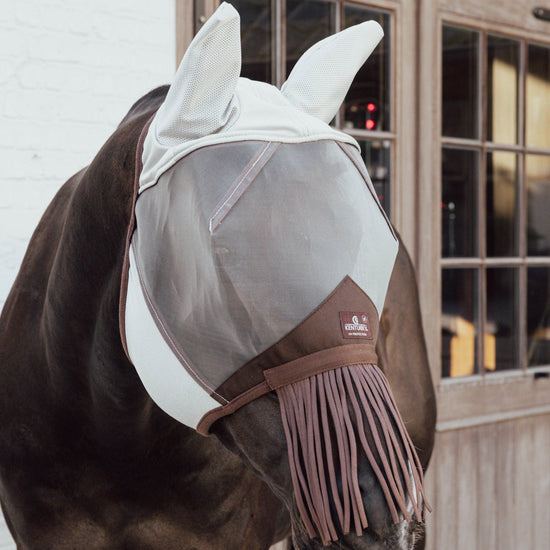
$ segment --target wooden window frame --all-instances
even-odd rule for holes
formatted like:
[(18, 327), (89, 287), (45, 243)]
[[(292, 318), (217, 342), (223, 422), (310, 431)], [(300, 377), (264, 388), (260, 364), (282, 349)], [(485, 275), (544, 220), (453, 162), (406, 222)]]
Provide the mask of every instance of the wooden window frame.
[[(464, 15), (465, 10), (459, 0), (427, 0), (419, 6), (418, 23), (418, 50), (419, 54), (418, 83), (418, 121), (429, 121), (424, 130), (422, 143), (427, 145), (418, 149), (417, 163), (418, 195), (423, 198), (418, 203), (416, 234), (416, 262), (423, 319), (431, 368), (438, 399), (438, 432), (550, 412), (550, 380), (543, 378), (535, 379), (534, 373), (550, 371), (549, 367), (536, 367), (454, 379), (441, 377), (441, 293), (433, 290), (441, 288), (441, 223), (440, 208), (441, 186), (441, 151), (444, 144), (441, 134), (441, 93), (442, 29), (444, 24), (467, 27), (488, 34), (501, 35), (531, 44), (549, 45), (547, 26), (533, 19), (526, 22), (524, 26), (516, 24), (517, 17), (513, 0), (504, 0), (509, 6), (470, 5), (469, 16)], [(445, 144), (481, 146), (481, 140), (449, 140)], [(529, 258), (528, 265), (545, 265), (546, 258)], [(540, 153), (540, 149), (522, 147), (521, 154)], [(505, 147), (498, 144), (497, 149), (517, 152), (518, 146)], [(487, 142), (487, 149), (491, 149), (491, 143)], [(523, 106), (523, 98), (518, 98)], [(520, 282), (525, 290), (525, 282)]]
[[(550, 256), (528, 256), (527, 243), (527, 187), (525, 175), (525, 167), (527, 155), (541, 155), (550, 158), (550, 148), (531, 147), (526, 145), (526, 90), (528, 49), (530, 45), (542, 45), (550, 49), (550, 43), (542, 44), (528, 39), (504, 34), (502, 30), (496, 31), (451, 23), (443, 19), (441, 25), (479, 32), (478, 65), (478, 100), (477, 105), (478, 139), (454, 138), (441, 135), (441, 147), (451, 147), (476, 151), (481, 156), (478, 168), (477, 211), (478, 256), (474, 258), (440, 258), (440, 268), (475, 268), (480, 270), (481, 278), (477, 300), (477, 309), (480, 313), (479, 335), (477, 339), (477, 351), (478, 363), (474, 377), (497, 376), (503, 374), (507, 371), (498, 371), (488, 374), (483, 367), (487, 288), (486, 279), (486, 267), (517, 268), (519, 275), (519, 288), (516, 304), (519, 318), (517, 352), (520, 360), (516, 370), (532, 370), (550, 372), (550, 365), (528, 366), (526, 324), (520, 321), (527, 318), (527, 268), (535, 266), (550, 267)], [(486, 203), (487, 181), (486, 166), (487, 152), (510, 152), (517, 155), (518, 163), (518, 204), (519, 250), (516, 255), (508, 257), (488, 257), (486, 248)], [(519, 44), (517, 111), (518, 144), (505, 144), (487, 141), (487, 95), (482, 95), (487, 86), (487, 47), (489, 35), (514, 40)]]

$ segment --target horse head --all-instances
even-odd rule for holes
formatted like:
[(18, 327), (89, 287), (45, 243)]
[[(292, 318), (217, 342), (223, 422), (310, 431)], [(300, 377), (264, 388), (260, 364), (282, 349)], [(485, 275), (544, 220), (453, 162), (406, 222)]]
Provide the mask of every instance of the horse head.
[(134, 219), (129, 232), (121, 307), (121, 330), (127, 354), (151, 397), (170, 416), (205, 435), (214, 434), (264, 480), (290, 511), (295, 548), (314, 548), (338, 542), (339, 549), (410, 548), (427, 506), (423, 490), (422, 467), (376, 353), (381, 315), (400, 243), (377, 200), (354, 138), (329, 126), (356, 73), (382, 37), (382, 31), (374, 21), (351, 27), (316, 44), (299, 60), (282, 89), (240, 78), (240, 29), (238, 13), (223, 3), (194, 39), (184, 57), (166, 99), (142, 133), (139, 150), (143, 164), (134, 199)]

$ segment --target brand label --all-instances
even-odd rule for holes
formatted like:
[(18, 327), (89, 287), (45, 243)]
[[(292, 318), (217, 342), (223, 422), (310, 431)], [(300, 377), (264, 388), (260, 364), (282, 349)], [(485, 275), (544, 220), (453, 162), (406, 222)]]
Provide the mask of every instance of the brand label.
[(373, 339), (368, 314), (363, 312), (340, 312), (340, 319), (343, 337), (346, 338), (354, 338)]

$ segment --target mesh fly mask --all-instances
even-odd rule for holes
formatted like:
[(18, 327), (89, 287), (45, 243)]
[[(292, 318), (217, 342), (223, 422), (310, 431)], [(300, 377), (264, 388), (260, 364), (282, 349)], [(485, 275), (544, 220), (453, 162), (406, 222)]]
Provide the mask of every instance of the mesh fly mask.
[[(364, 452), (380, 483), (395, 522), (409, 518), (407, 500), (412, 503), (416, 517), (422, 520), (425, 505), (421, 466), (377, 362), (375, 350), (381, 312), (398, 248), (397, 238), (380, 206), (354, 139), (329, 125), (355, 74), (382, 36), (378, 24), (371, 22), (352, 27), (315, 45), (299, 61), (283, 89), (240, 78), (240, 29), (238, 16), (232, 7), (224, 3), (199, 32), (186, 53), (164, 104), (143, 132), (138, 155), (144, 165), (137, 170), (134, 218), (129, 234), (121, 308), (121, 331), (129, 357), (153, 400), (172, 417), (206, 435), (212, 423), (266, 393), (276, 391), (279, 399), (297, 505), (310, 536), (319, 536), (326, 545), (354, 527), (359, 535), (368, 524), (358, 483), (357, 455)], [(325, 69), (341, 65), (336, 76)]]

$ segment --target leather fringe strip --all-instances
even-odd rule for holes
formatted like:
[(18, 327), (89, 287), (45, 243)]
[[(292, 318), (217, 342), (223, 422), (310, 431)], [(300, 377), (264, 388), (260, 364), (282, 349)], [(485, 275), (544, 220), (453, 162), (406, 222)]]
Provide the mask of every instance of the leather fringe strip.
[[(379, 482), (394, 522), (412, 519), (406, 507), (408, 495), (417, 521), (424, 521), (425, 509), (432, 511), (425, 498), (421, 464), (395, 404), (388, 382), (379, 368), (372, 364), (359, 364), (328, 371), (277, 389), (286, 437), (293, 484), (298, 508), (310, 537), (319, 536), (325, 546), (351, 531), (352, 523), (358, 537), (368, 525), (358, 480), (358, 452), (364, 452)], [(337, 516), (336, 526), (331, 509), (331, 504)], [(374, 444), (374, 450), (369, 443), (367, 433)]]

